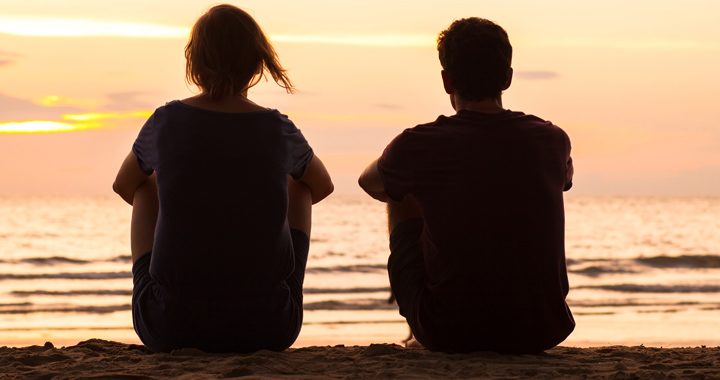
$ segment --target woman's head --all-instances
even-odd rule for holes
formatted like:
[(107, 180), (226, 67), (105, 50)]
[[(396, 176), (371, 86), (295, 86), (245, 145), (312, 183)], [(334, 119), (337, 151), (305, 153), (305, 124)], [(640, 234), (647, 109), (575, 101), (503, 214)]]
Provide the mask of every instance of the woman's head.
[(188, 81), (195, 84), (204, 92), (216, 100), (242, 93), (256, 84), (268, 71), (278, 85), (292, 93), (293, 87), (279, 61), (276, 53), (261, 29), (250, 15), (235, 6), (225, 4), (213, 7), (200, 17), (193, 27), (189, 41), (185, 49), (186, 65), (186, 77)]

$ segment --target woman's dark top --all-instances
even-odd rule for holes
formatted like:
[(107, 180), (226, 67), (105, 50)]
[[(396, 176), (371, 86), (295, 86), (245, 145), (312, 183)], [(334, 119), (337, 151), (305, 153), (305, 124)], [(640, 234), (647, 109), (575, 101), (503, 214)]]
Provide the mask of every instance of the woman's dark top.
[[(216, 112), (193, 107), (178, 101), (173, 101), (156, 110), (143, 127), (132, 148), (141, 168), (147, 175), (156, 172), (160, 207), (149, 271), (154, 301), (163, 304), (145, 316), (155, 315), (147, 328), (157, 341), (167, 341), (166, 336), (191, 335), (202, 325), (217, 325), (201, 333), (210, 336), (227, 334), (230, 341), (246, 339), (242, 329), (250, 329), (261, 338), (263, 329), (276, 330), (284, 323), (283, 313), (295, 313), (298, 305), (291, 305), (287, 282), (296, 269), (293, 241), (287, 219), (287, 175), (300, 179), (314, 154), (302, 134), (286, 116), (274, 110), (240, 113)], [(168, 344), (158, 349), (163, 350), (179, 345), (193, 345), (191, 338), (189, 343)], [(192, 318), (182, 315), (194, 312)], [(251, 350), (237, 347), (230, 350)], [(222, 314), (222, 320), (212, 320)]]

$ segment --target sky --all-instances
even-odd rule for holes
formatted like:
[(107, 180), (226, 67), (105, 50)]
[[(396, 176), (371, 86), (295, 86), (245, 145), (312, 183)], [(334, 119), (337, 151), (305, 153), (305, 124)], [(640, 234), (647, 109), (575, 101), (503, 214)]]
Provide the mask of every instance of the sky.
[[(257, 1), (230, 2), (250, 12), (270, 37), (298, 92), (289, 96), (271, 81), (252, 88), (248, 96), (255, 102), (287, 114), (299, 126), (334, 178), (337, 193), (359, 193), (355, 178), (401, 130), (454, 112), (441, 84), (435, 41), (437, 34), (457, 18), (476, 16), (493, 20), (506, 29), (513, 44), (515, 79), (503, 96), (505, 108), (535, 114), (562, 127), (571, 136), (576, 174), (572, 193), (596, 195), (674, 195), (687, 196), (720, 195), (720, 131), (716, 103), (720, 96), (720, 2), (708, 0), (668, 1), (533, 1), (529, 0), (467, 1), (344, 1)], [(184, 49), (189, 29), (197, 18), (216, 2), (153, 0), (0, 0), (0, 195), (108, 195), (117, 170), (146, 118), (162, 103), (195, 95), (198, 90), (184, 82)]]

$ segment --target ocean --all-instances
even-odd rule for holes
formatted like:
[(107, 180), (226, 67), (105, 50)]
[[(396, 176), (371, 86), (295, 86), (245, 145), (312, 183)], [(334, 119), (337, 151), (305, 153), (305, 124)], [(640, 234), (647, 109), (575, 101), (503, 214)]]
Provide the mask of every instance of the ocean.
[[(571, 290), (568, 299), (578, 325), (564, 345), (591, 346), (616, 344), (673, 346), (720, 345), (720, 198), (600, 197), (569, 195), (566, 199), (566, 252)], [(129, 241), (130, 207), (115, 197), (0, 197), (0, 345), (21, 346), (52, 341), (56, 344), (73, 344), (90, 337), (139, 343), (132, 328), (130, 305), (132, 286)], [(368, 344), (372, 342), (400, 342), (409, 332), (395, 305), (388, 302), (389, 290), (386, 268), (388, 252), (384, 204), (359, 195), (334, 195), (314, 208), (312, 237), (305, 287), (305, 324), (296, 345)]]

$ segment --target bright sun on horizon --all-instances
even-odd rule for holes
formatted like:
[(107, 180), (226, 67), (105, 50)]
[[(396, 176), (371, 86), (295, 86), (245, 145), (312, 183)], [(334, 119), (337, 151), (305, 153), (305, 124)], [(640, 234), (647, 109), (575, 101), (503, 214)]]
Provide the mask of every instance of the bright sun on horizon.
[(66, 114), (61, 116), (64, 121), (33, 120), (14, 122), (0, 122), (0, 134), (17, 133), (21, 134), (36, 133), (70, 132), (79, 131), (104, 127), (103, 122), (109, 120), (134, 119), (141, 120), (148, 118), (151, 114), (151, 111), (134, 111), (136, 112), (118, 113), (98, 113), (76, 114)]

